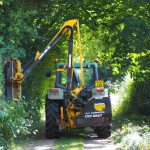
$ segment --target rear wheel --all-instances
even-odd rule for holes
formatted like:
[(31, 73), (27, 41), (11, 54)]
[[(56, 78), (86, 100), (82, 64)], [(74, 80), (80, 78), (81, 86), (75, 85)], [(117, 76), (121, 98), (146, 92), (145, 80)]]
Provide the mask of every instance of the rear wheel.
[(56, 101), (50, 100), (46, 97), (45, 111), (46, 113), (46, 129), (45, 134), (47, 139), (58, 138), (60, 134), (59, 131), (59, 125), (57, 120), (59, 119), (60, 114), (59, 103)]
[(96, 127), (95, 132), (99, 138), (107, 138), (111, 136), (111, 125), (107, 125), (109, 126), (100, 127)]

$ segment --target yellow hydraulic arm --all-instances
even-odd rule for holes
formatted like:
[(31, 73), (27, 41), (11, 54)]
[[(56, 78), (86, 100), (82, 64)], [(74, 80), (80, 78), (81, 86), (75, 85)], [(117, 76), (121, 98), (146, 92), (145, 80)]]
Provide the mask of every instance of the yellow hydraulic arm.
[(68, 32), (69, 37), (68, 48), (68, 61), (67, 74), (68, 92), (71, 92), (71, 87), (73, 72), (73, 27), (75, 26), (77, 27), (78, 43), (78, 47), (80, 59), (81, 77), (82, 83), (81, 81), (81, 86), (77, 88), (72, 91), (73, 94), (76, 95), (81, 91), (84, 86), (84, 78), (82, 62), (82, 53), (81, 46), (80, 37), (79, 20), (75, 19), (73, 20), (66, 21), (60, 30), (49, 43), (43, 51), (41, 52), (38, 51), (35, 56), (24, 68), (25, 69), (21, 69), (21, 63), (19, 60), (15, 59), (14, 59), (11, 61), (9, 61), (7, 66), (9, 66), (7, 70), (6, 79), (6, 95), (8, 99), (19, 99), (21, 95), (21, 91), (22, 83), (23, 81), (26, 77), (32, 70), (41, 60), (46, 54), (59, 40), (64, 33)]

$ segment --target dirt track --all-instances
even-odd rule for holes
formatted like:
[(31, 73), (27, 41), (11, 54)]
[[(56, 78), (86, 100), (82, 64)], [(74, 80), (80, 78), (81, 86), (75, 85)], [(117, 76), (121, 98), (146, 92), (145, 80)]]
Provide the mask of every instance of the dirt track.
[[(87, 128), (84, 135), (82, 136), (84, 140), (84, 150), (115, 150), (115, 147), (111, 139), (112, 138), (105, 139), (101, 139), (97, 138), (96, 134), (94, 133), (93, 132), (90, 128)], [(49, 140), (45, 139), (44, 134), (45, 133), (41, 133), (41, 136), (36, 136), (38, 137), (34, 138), (28, 142), (16, 148), (15, 150), (53, 150), (54, 148), (53, 143), (54, 145), (54, 140)], [(63, 146), (62, 149), (63, 150)]]
[(115, 150), (115, 145), (114, 145), (112, 140), (111, 138), (105, 139), (99, 139), (95, 133), (94, 133), (92, 129), (88, 128), (84, 130), (86, 130), (86, 133), (84, 139), (84, 150)]
[(45, 139), (44, 133), (42, 133), (35, 138), (31, 139), (22, 145), (18, 146), (15, 150), (53, 150), (54, 139), (49, 140)]

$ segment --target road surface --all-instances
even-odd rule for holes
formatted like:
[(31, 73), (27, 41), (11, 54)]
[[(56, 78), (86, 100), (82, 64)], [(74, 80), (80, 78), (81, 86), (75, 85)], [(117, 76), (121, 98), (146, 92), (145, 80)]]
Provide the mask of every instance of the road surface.
[[(115, 145), (113, 144), (113, 140), (111, 138), (105, 139), (101, 139), (97, 138), (96, 134), (94, 133), (92, 129), (88, 128), (85, 129), (85, 133), (83, 136), (82, 134), (84, 143), (83, 148), (85, 150), (115, 150)], [(49, 140), (45, 139), (44, 133), (40, 133), (37, 137), (32, 139), (28, 142), (23, 144), (15, 149), (16, 150), (54, 150), (54, 141), (56, 140)], [(116, 106), (115, 105), (119, 102), (119, 97), (115, 95), (112, 95), (111, 98), (112, 105)], [(43, 130), (44, 132), (44, 129)]]
[[(83, 137), (84, 144), (83, 145), (83, 149), (86, 150), (115, 150), (115, 145), (114, 145), (112, 140), (111, 138), (105, 139), (99, 139), (93, 131), (92, 129), (88, 128), (86, 128), (85, 131), (84, 135), (80, 135)], [(37, 136), (36, 138), (30, 139), (31, 140), (25, 142), (25, 143), (21, 145), (14, 149), (17, 150), (54, 150), (54, 141), (55, 141), (54, 139), (50, 140), (45, 139), (44, 134), (45, 133), (41, 133), (41, 136)]]
[(96, 134), (94, 133), (92, 129), (88, 128), (85, 129), (86, 133), (84, 139), (84, 150), (115, 150), (115, 145), (113, 144), (113, 140), (110, 138), (106, 139), (102, 139), (98, 138)]
[(42, 133), (35, 138), (33, 138), (28, 141), (28, 140), (24, 142), (26, 143), (22, 144), (16, 148), (14, 149), (17, 150), (53, 150), (54, 140), (54, 139), (49, 140), (45, 139), (44, 133)]

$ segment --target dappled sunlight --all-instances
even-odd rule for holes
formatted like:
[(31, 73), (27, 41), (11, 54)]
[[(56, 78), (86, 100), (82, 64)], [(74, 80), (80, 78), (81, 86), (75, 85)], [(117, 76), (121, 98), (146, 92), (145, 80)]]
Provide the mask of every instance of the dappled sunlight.
[(43, 130), (40, 132), (31, 139), (28, 141), (27, 141), (21, 145), (15, 148), (15, 150), (52, 150), (54, 147), (54, 143), (55, 139), (52, 139), (48, 140), (45, 138), (45, 134), (43, 132)]
[(108, 139), (96, 139), (92, 140), (85, 140), (84, 147), (85, 150), (89, 150), (87, 149), (92, 150), (99, 150), (97, 149), (106, 150), (115, 150), (115, 147), (113, 143), (112, 144), (112, 140)]
[(120, 101), (119, 95), (117, 94), (113, 93), (110, 95), (112, 107), (117, 105)]
[[(127, 149), (133, 149), (135, 148), (143, 150), (149, 150), (150, 146), (149, 140), (150, 134), (150, 129), (148, 125), (146, 125), (146, 122), (142, 122), (140, 119), (140, 117), (137, 116), (137, 118), (139, 118), (139, 120), (131, 118), (127, 120), (127, 117), (125, 120), (125, 116), (120, 123), (121, 128), (116, 128), (112, 136), (118, 148), (122, 149), (126, 148)], [(148, 122), (148, 117), (147, 120)]]
[(87, 128), (85, 129), (84, 140), (84, 149), (87, 150), (100, 150), (98, 149), (105, 150), (115, 150), (115, 145), (113, 144), (113, 140), (110, 138), (104, 139), (98, 138), (96, 134), (95, 134), (93, 129), (89, 128)]

